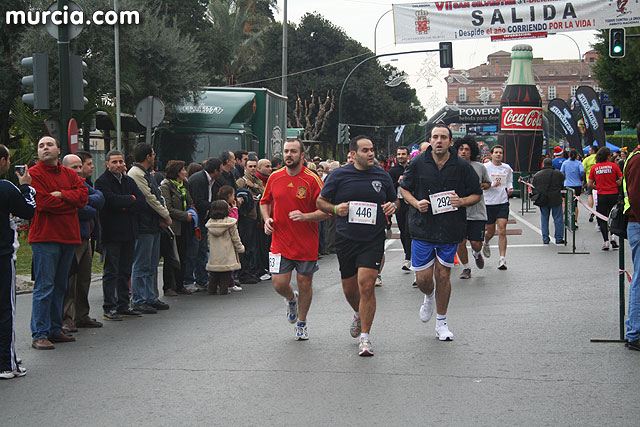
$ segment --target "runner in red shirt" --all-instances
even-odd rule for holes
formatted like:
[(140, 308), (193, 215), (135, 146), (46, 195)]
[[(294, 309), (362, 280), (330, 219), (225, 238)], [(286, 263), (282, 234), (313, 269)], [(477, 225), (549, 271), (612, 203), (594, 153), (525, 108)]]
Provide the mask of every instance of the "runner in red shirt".
[[(267, 182), (261, 202), (261, 210), (264, 220), (265, 233), (272, 236), (271, 250), (269, 256), (269, 268), (276, 292), (284, 297), (287, 305), (287, 318), (290, 323), (297, 323), (295, 329), (297, 340), (308, 340), (306, 317), (312, 300), (312, 281), (313, 273), (318, 270), (317, 266), (319, 238), (317, 222), (325, 219), (329, 216), (316, 208), (316, 200), (322, 188), (322, 182), (318, 176), (304, 166), (304, 146), (299, 140), (285, 142), (283, 150), (285, 167), (272, 173)], [(298, 291), (294, 291), (290, 285), (291, 273), (295, 267), (297, 274)]]
[[(588, 185), (597, 191), (597, 211), (607, 217), (612, 207), (616, 204), (618, 197), (618, 187), (622, 182), (622, 174), (617, 164), (610, 161), (611, 152), (609, 148), (605, 147), (601, 147), (596, 154), (596, 163), (591, 169), (588, 179)], [(602, 250), (609, 250), (608, 227), (607, 221), (598, 218), (598, 222), (604, 241)], [(615, 248), (619, 247), (616, 241), (611, 239), (611, 247)]]

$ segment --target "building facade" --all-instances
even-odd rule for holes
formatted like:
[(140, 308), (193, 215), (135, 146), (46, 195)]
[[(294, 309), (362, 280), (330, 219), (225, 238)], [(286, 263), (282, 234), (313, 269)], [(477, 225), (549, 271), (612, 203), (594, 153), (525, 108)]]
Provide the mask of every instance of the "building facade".
[[(499, 105), (511, 67), (510, 52), (499, 51), (487, 56), (487, 62), (468, 70), (461, 70), (451, 69), (447, 78), (447, 105)], [(547, 103), (554, 98), (558, 97), (570, 102), (575, 95), (575, 92), (580, 85), (592, 86), (599, 93), (599, 86), (592, 73), (592, 69), (598, 57), (596, 50), (592, 50), (584, 54), (582, 63), (577, 60), (545, 60), (541, 58), (534, 58), (532, 63), (535, 80), (545, 108)]]

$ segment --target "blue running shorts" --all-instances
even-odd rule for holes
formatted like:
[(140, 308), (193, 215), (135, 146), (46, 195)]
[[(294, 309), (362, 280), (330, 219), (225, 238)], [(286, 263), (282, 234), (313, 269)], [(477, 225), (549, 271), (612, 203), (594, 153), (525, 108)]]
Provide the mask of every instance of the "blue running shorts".
[(412, 240), (412, 250), (411, 254), (412, 258), (412, 265), (411, 270), (416, 271), (422, 271), (428, 269), (434, 264), (436, 257), (441, 265), (451, 268), (454, 266), (455, 255), (457, 250), (457, 244), (441, 243), (440, 244), (416, 240)]

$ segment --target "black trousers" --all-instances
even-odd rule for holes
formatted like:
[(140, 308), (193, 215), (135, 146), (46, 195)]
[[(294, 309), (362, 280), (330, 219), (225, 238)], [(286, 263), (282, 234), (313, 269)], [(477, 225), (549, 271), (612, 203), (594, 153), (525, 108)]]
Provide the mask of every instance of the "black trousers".
[(163, 290), (165, 291), (169, 289), (177, 290), (183, 288), (183, 280), (185, 271), (187, 252), (187, 243), (193, 240), (189, 231), (188, 227), (190, 223), (182, 223), (181, 228), (181, 234), (175, 236), (178, 255), (180, 259), (180, 266), (179, 268), (170, 263), (166, 262), (166, 257), (163, 267)]
[(135, 241), (131, 241), (103, 244), (105, 259), (103, 275), (103, 289), (104, 301), (103, 308), (105, 312), (113, 310), (123, 310), (129, 307), (129, 297), (130, 283)]
[(400, 238), (403, 248), (405, 256), (405, 260), (411, 260), (411, 239), (409, 231), (408, 220), (409, 205), (404, 202), (405, 201), (399, 200), (400, 205), (399, 208), (395, 215), (398, 226), (400, 233)]
[(256, 242), (256, 228), (257, 220), (248, 217), (243, 215), (240, 215), (238, 223), (238, 229), (240, 238), (245, 249), (245, 252), (239, 255), (241, 265), (241, 269), (238, 277), (242, 279), (252, 275), (254, 266), (252, 266), (254, 254), (257, 245)]
[(16, 300), (15, 287), (15, 268), (11, 253), (0, 257), (0, 371), (15, 371), (17, 368), (17, 359), (15, 351), (15, 333), (14, 329)]
[[(601, 194), (597, 193), (597, 212), (598, 212), (608, 217), (611, 210), (616, 203), (618, 199), (618, 194)], [(603, 238), (605, 242), (609, 240), (608, 225), (607, 221), (598, 218), (598, 223)]]

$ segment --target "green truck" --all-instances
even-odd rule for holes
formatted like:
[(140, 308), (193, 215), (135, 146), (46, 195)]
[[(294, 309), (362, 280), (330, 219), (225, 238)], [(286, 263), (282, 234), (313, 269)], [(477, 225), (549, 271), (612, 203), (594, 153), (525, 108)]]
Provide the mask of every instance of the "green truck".
[(194, 162), (200, 163), (207, 158), (219, 156), (223, 150), (235, 151), (241, 149), (257, 152), (260, 157), (281, 156), (283, 144), (287, 137), (286, 117), (287, 98), (264, 88), (245, 88), (205, 87), (196, 103), (185, 103), (177, 106), (169, 122), (158, 127), (154, 134), (153, 143), (161, 169), (170, 159), (183, 160), (188, 164)]

